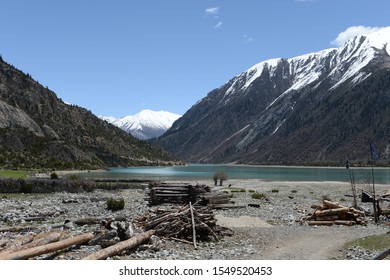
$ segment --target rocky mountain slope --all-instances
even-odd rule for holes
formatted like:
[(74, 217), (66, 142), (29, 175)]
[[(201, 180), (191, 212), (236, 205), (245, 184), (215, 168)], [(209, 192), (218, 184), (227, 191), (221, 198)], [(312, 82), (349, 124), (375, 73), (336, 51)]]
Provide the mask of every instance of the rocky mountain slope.
[(183, 160), (194, 162), (233, 162), (255, 164), (265, 163), (334, 164), (343, 162), (346, 156), (356, 161), (366, 161), (369, 157), (368, 140), (373, 140), (382, 159), (387, 160), (390, 150), (390, 28), (386, 28), (370, 35), (354, 37), (339, 48), (325, 50), (288, 59), (280, 58), (261, 62), (235, 77), (219, 88), (212, 91), (189, 110), (157, 141), (160, 145)]
[(137, 138), (143, 140), (145, 140), (153, 138), (158, 137), (165, 133), (180, 116), (180, 115), (165, 111), (142, 110), (142, 111), (134, 115), (127, 116), (122, 118), (118, 119), (114, 117), (100, 117), (103, 119), (113, 124)]
[(80, 107), (66, 104), (47, 88), (42, 86), (27, 75), (7, 63), (0, 56), (0, 167), (11, 168), (92, 168), (148, 164), (156, 164), (157, 162), (174, 160), (172, 156), (160, 149), (142, 141), (137, 140), (120, 129), (100, 119), (87, 110)]

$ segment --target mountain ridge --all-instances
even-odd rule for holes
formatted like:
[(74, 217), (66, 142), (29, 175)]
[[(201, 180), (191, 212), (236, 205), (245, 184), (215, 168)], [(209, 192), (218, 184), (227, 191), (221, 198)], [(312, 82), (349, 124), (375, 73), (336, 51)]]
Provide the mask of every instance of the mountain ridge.
[[(362, 108), (371, 104), (361, 103), (356, 112), (350, 112), (351, 119), (360, 120), (365, 130), (354, 130), (357, 126), (344, 118), (343, 112), (332, 110), (341, 106), (348, 112), (348, 107), (356, 107), (354, 101), (363, 99), (351, 90), (353, 89), (371, 102), (377, 101), (369, 98), (375, 96), (387, 101), (387, 96), (390, 92), (390, 87), (386, 81), (390, 65), (390, 28), (386, 28), (372, 34), (353, 38), (340, 47), (303, 55), (288, 59), (282, 58), (266, 60), (255, 65), (230, 80), (218, 88), (213, 90), (185, 113), (163, 136), (158, 139), (157, 143), (183, 160), (194, 162), (234, 162), (254, 164), (287, 163), (328, 163), (339, 164), (347, 154), (352, 154), (358, 160), (367, 160), (364, 150), (369, 138), (376, 139), (386, 152), (390, 144), (383, 135), (377, 135), (368, 129), (371, 126), (382, 126), (389, 123), (389, 119), (372, 112), (377, 118), (366, 121), (360, 116)], [(332, 135), (336, 130), (346, 139), (353, 135), (363, 140), (354, 146), (342, 140), (332, 139), (314, 129), (325, 126)], [(378, 87), (377, 83), (381, 83), (378, 91), (367, 97), (361, 92), (361, 87), (368, 89)], [(344, 155), (336, 154), (330, 150), (337, 144)], [(329, 123), (333, 123), (336, 127), (328, 127), (324, 122), (324, 118)], [(336, 124), (329, 117), (344, 120)], [(346, 98), (345, 94), (353, 96), (355, 100)], [(384, 107), (383, 115), (388, 112), (388, 108)], [(331, 142), (326, 145), (324, 138)], [(299, 155), (295, 150), (301, 151)]]
[(0, 56), (0, 166), (4, 168), (52, 168), (63, 169), (86, 168), (90, 169), (134, 165), (151, 165), (167, 163), (176, 159), (161, 149), (136, 139), (114, 126), (100, 119), (88, 110), (75, 105), (66, 104), (52, 91), (32, 79), (30, 75), (26, 74), (7, 63)]

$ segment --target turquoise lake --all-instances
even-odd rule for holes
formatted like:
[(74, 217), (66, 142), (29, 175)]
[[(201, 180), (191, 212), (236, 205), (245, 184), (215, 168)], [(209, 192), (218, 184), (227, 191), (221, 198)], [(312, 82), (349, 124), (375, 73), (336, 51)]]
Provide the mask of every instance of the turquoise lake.
[[(291, 167), (269, 166), (226, 165), (207, 164), (191, 164), (183, 166), (155, 167), (141, 167), (115, 168), (102, 172), (97, 172), (85, 173), (84, 176), (95, 178), (111, 178), (169, 180), (197, 180), (212, 179), (214, 172), (224, 172), (228, 175), (228, 179), (257, 179), (273, 181), (334, 181), (349, 182), (349, 173), (346, 168), (326, 167)], [(354, 178), (356, 183), (372, 183), (372, 168), (351, 168), (350, 170)], [(390, 184), (390, 168), (374, 168), (374, 177), (375, 183), (382, 184)]]

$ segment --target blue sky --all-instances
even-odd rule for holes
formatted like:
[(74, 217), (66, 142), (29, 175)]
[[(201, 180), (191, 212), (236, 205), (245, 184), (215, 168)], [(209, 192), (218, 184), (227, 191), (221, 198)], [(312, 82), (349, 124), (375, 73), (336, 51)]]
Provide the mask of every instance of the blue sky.
[(0, 0), (1, 13), (0, 44), (0, 54), (4, 60), (15, 66), (55, 92), (63, 100), (86, 108), (98, 115), (121, 117), (136, 113), (143, 109), (164, 110), (182, 114), (209, 92), (258, 62), (272, 58), (283, 57), (288, 58), (336, 46), (342, 42), (341, 38), (371, 27), (382, 27), (390, 25), (390, 1), (386, 0), (239, 0), (141, 0), (69, 0), (65, 1), (45, 0)]

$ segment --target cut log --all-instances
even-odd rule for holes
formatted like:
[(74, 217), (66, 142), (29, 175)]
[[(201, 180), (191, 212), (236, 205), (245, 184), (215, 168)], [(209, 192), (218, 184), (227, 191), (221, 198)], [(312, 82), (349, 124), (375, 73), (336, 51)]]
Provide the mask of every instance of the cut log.
[(24, 227), (18, 226), (14, 226), (16, 227), (12, 227), (0, 228), (0, 233), (3, 232), (28, 232), (33, 228), (30, 226)]
[(246, 208), (246, 205), (242, 205), (228, 204), (211, 204), (213, 205), (209, 205), (214, 209), (229, 209), (238, 208), (236, 209), (241, 208)]
[(329, 209), (329, 207), (325, 205), (322, 205), (314, 204), (310, 206), (312, 207), (310, 208), (317, 210), (324, 210)]
[(337, 215), (327, 215), (325, 216), (320, 216), (316, 217), (316, 220), (319, 221), (334, 221), (339, 219), (339, 216)]
[(89, 233), (77, 236), (66, 239), (53, 243), (36, 247), (31, 248), (8, 254), (0, 257), (0, 259), (7, 260), (22, 260), (45, 254), (66, 248), (75, 245), (82, 244), (89, 241), (94, 237), (94, 233)]
[(29, 235), (17, 238), (8, 246), (2, 251), (1, 255), (11, 252), (15, 251), (22, 246), (28, 244), (33, 241), (34, 237), (33, 234), (27, 234)]
[(323, 200), (323, 204), (332, 209), (342, 208), (345, 206), (342, 206), (338, 203), (327, 200)]
[(148, 240), (155, 232), (154, 230), (149, 230), (133, 237), (129, 239), (118, 243), (114, 245), (101, 250), (94, 253), (82, 259), (85, 260), (100, 260), (105, 259), (109, 257), (117, 255), (126, 250), (132, 249), (138, 246)]
[(17, 243), (13, 243), (10, 247), (3, 250), (0, 255), (1, 260), (1, 256), (15, 252), (28, 249), (31, 248), (44, 245), (51, 243), (56, 242), (60, 239), (63, 233), (59, 232), (48, 232), (50, 233), (41, 234), (34, 237), (32, 241), (24, 244)]
[(344, 212), (345, 213), (349, 211), (349, 207), (344, 207), (342, 208), (330, 209), (318, 211), (317, 210), (315, 214), (317, 217), (321, 216), (332, 215), (337, 215)]
[(306, 223), (310, 226), (332, 226), (334, 223), (334, 221), (309, 221)]
[(352, 220), (336, 220), (333, 222), (337, 225), (342, 225), (351, 226), (356, 224), (356, 222)]

